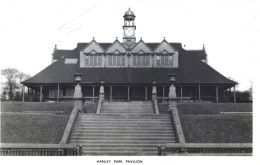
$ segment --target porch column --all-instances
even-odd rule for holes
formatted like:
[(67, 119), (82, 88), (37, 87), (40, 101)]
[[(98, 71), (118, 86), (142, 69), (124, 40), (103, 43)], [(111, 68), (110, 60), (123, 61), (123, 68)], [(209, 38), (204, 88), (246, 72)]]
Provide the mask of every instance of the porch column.
[(40, 91), (39, 95), (40, 99), (40, 102), (42, 102), (42, 84), (40, 87)]
[(130, 88), (131, 87), (127, 86), (127, 100), (130, 101)]
[(112, 101), (112, 86), (110, 86), (110, 101)]
[(147, 95), (147, 86), (145, 86), (145, 100), (147, 101), (148, 100)]
[(59, 93), (60, 95), (60, 87), (58, 82), (58, 84), (57, 97), (57, 102), (59, 102), (60, 97)]
[(163, 103), (165, 100), (165, 86), (163, 86)]
[(233, 88), (234, 88), (234, 103), (236, 103), (236, 93), (235, 84)]
[(201, 95), (200, 82), (198, 87), (199, 97), (199, 102), (201, 102)]
[(22, 87), (22, 100), (24, 103), (24, 84)]
[(218, 96), (218, 86), (216, 86), (216, 103), (220, 102), (219, 101)]
[(180, 86), (180, 90), (181, 100), (181, 104), (183, 100), (183, 95), (182, 86)]
[(95, 86), (93, 86), (93, 97), (92, 98), (94, 103), (94, 101), (95, 97), (94, 99), (95, 95)]

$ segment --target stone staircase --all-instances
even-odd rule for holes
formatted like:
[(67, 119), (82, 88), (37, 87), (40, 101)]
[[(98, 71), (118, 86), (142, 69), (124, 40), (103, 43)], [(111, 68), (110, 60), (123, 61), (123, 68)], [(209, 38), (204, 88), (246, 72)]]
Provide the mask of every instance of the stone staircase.
[(123, 155), (127, 156), (136, 155), (157, 155), (158, 151), (156, 146), (171, 142), (176, 142), (175, 134), (173, 128), (170, 115), (164, 114), (157, 115), (153, 114), (152, 102), (105, 102), (102, 107), (101, 114), (88, 114), (80, 113), (70, 139), (70, 143), (75, 143), (83, 146), (83, 155), (111, 155), (118, 156)]

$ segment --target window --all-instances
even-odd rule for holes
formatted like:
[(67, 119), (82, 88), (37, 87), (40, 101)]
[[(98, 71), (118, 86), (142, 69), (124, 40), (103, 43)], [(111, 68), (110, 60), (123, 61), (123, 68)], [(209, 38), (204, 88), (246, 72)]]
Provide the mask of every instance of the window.
[(90, 59), (89, 55), (86, 55), (85, 66), (89, 66)]
[(100, 54), (98, 57), (98, 66), (102, 66), (102, 56)]
[(133, 66), (149, 66), (150, 62), (150, 56), (148, 55), (133, 55)]
[(93, 66), (93, 55), (90, 55), (90, 66)]
[(160, 63), (161, 58), (160, 57), (158, 54), (156, 57), (156, 66), (161, 66)]
[(125, 66), (125, 55), (116, 55), (112, 54), (114, 55), (109, 55), (108, 58), (108, 66)]
[(108, 66), (112, 66), (112, 56), (110, 54), (108, 57)]
[(156, 66), (172, 66), (173, 64), (173, 56), (171, 55), (157, 55), (156, 58)]
[(102, 66), (102, 55), (96, 55), (98, 54), (94, 55), (86, 55), (85, 60), (85, 66)]

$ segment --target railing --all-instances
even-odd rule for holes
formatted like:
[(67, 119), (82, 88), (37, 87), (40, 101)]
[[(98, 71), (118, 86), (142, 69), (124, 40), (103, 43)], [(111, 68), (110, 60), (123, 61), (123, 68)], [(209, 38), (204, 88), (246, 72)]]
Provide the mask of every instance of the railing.
[(2, 143), (0, 149), (0, 155), (3, 156), (80, 156), (82, 153), (82, 147), (74, 144), (26, 144), (6, 143)]
[(71, 113), (70, 117), (68, 121), (65, 129), (61, 140), (60, 142), (61, 144), (65, 144), (67, 143), (72, 131), (74, 125), (78, 116), (79, 112), (79, 108), (75, 107), (74, 107)]
[(103, 102), (103, 100), (101, 99), (99, 99), (97, 107), (96, 114), (99, 114), (101, 110)]
[(154, 112), (155, 114), (159, 114), (159, 109), (157, 99), (153, 99), (152, 102), (153, 102)]
[(208, 155), (215, 156), (213, 155), (229, 156), (251, 156), (252, 154), (252, 144), (250, 143), (182, 143), (184, 144), (178, 143), (166, 143), (166, 145), (162, 146), (158, 146), (158, 155), (161, 156), (167, 156), (173, 155), (171, 156), (178, 155), (199, 155), (201, 156), (206, 155), (204, 156)]

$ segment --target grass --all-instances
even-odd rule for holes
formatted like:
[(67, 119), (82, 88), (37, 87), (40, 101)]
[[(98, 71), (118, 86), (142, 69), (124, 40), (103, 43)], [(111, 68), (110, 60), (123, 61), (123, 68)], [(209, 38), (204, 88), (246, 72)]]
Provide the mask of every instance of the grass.
[[(190, 143), (252, 143), (252, 115), (248, 114), (220, 114), (220, 112), (252, 112), (252, 104), (248, 103), (239, 103), (235, 104), (231, 103), (185, 103), (181, 104), (177, 104), (177, 106), (179, 113), (186, 141)], [(160, 113), (167, 113), (167, 104), (160, 103), (159, 106)]]
[[(45, 102), (41, 103), (37, 102), (11, 102), (7, 101), (1, 103), (1, 143), (58, 143), (62, 137), (65, 128), (70, 115), (73, 108), (73, 102), (49, 103)], [(63, 115), (58, 115), (51, 113), (40, 113), (43, 111), (63, 111)], [(33, 111), (38, 113), (22, 113), (25, 111)]]
[(62, 136), (68, 120), (69, 115), (64, 115), (42, 114), (33, 114), (13, 113), (11, 114), (3, 113), (1, 115), (1, 143), (59, 143)]
[(63, 114), (66, 115), (70, 115), (74, 105), (73, 102), (65, 102), (55, 103), (41, 102), (43, 103), (35, 102), (17, 102), (3, 101), (5, 102), (1, 102), (1, 112), (14, 112), (33, 111), (63, 111)]
[(190, 143), (252, 143), (252, 115), (205, 115), (201, 116), (195, 115), (181, 115), (180, 117), (186, 141)]

